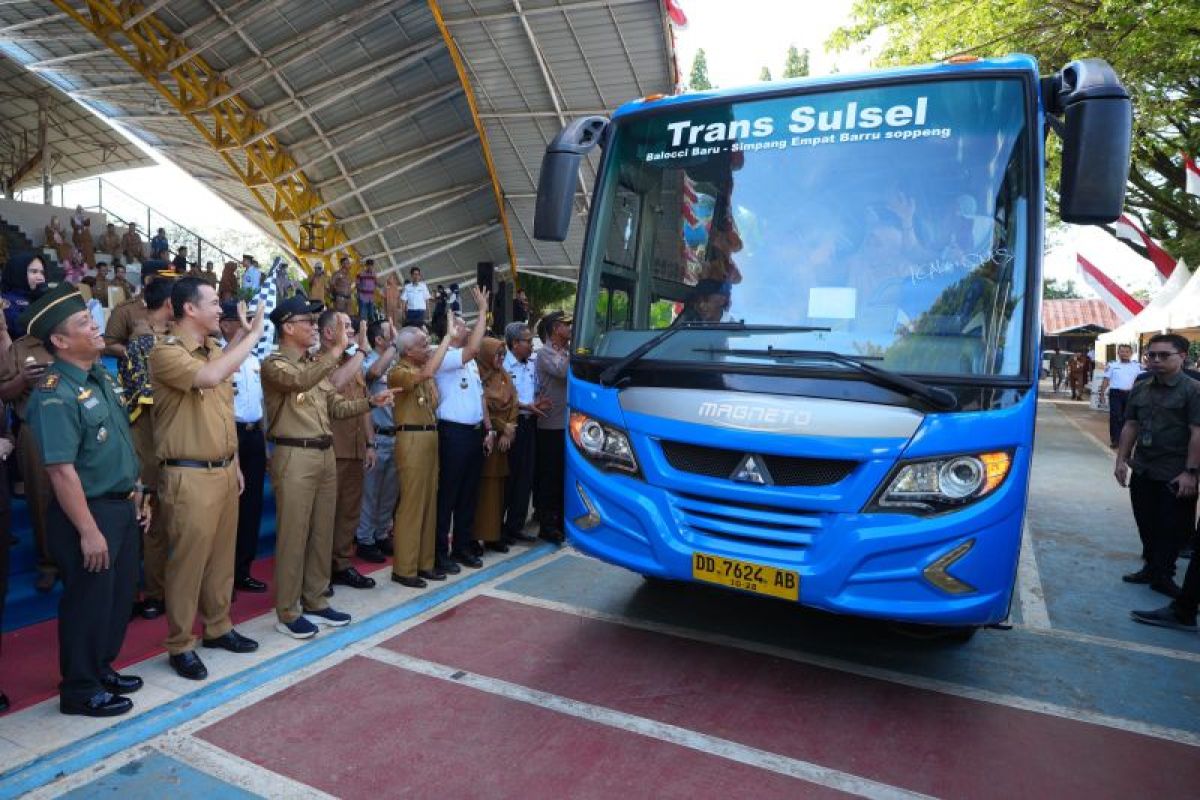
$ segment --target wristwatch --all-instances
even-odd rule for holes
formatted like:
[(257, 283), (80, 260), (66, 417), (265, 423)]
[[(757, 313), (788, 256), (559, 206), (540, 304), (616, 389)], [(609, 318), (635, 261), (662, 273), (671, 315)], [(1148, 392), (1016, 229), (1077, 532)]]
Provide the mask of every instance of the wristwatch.
[(344, 351), (346, 356), (353, 357), (358, 351), (358, 347), (355, 342), (351, 342)]

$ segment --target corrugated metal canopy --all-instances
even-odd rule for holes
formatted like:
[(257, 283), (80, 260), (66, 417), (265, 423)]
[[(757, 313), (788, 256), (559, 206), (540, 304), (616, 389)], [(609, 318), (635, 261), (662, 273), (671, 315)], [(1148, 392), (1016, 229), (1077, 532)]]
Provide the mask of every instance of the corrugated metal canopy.
[(10, 178), (26, 168), (11, 188), (17, 190), (39, 185), (42, 179), (40, 159), (35, 162), (39, 138), (39, 106), (44, 105), (46, 118), (46, 144), (51, 156), (51, 178), (56, 183), (68, 182), (122, 169), (153, 165), (154, 160), (56, 87), (48, 84), (16, 62), (0, 55), (0, 91), (4, 104), (4, 113), (0, 118), (0, 159), (7, 163), (5, 174)]
[[(630, 98), (671, 90), (675, 83), (674, 55), (660, 0), (446, 0), (440, 4), (419, 0), (161, 0), (141, 4), (86, 0), (87, 9), (54, 0), (0, 5), (0, 46), (83, 102), (164, 153), (281, 241), (298, 242), (300, 222), (327, 212), (339, 230), (324, 260), (351, 249), (361, 258), (375, 257), (385, 272), (420, 265), (428, 279), (442, 281), (474, 275), (477, 261), (493, 261), (501, 271), (509, 263), (508, 234), (520, 269), (572, 280), (581, 248), (582, 225), (564, 245), (533, 242), (533, 199), (543, 148), (567, 120), (581, 114), (604, 113)], [(241, 98), (255, 122), (224, 145), (220, 128), (214, 133), (197, 122), (198, 110), (218, 109), (232, 97)], [(199, 64), (206, 70), (209, 96), (171, 95), (172, 80)], [(264, 167), (247, 148), (256, 142), (278, 144), (278, 173), (246, 180)], [(304, 180), (304, 208), (280, 212), (283, 184)], [(137, 35), (152, 22), (166, 53), (146, 61), (147, 45)], [(438, 13), (462, 57), (457, 64), (438, 23)], [(594, 180), (591, 165), (581, 184), (580, 209), (587, 208), (582, 189)]]

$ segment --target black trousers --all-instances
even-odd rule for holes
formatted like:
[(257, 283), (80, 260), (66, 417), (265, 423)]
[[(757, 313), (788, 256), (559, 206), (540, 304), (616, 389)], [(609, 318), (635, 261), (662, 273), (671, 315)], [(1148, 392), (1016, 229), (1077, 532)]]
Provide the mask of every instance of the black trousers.
[(1119, 443), (1120, 434), (1124, 424), (1126, 411), (1126, 407), (1130, 392), (1125, 390), (1108, 389), (1110, 443)]
[[(438, 426), (439, 468), (435, 553), (436, 559), (443, 564), (451, 553), (451, 548), (456, 552), (465, 552), (471, 539), (478, 494), (478, 488), (484, 460), (482, 449), (484, 436), (483, 428), (439, 420)], [(453, 522), (453, 545), (451, 546), (450, 534)]]
[(536, 417), (521, 414), (518, 418), (516, 434), (508, 454), (509, 474), (506, 489), (504, 520), (502, 531), (504, 537), (511, 538), (522, 531), (528, 517), (530, 497), (536, 460)]
[(1194, 554), (1191, 559), (1184, 579), (1180, 596), (1174, 602), (1175, 608), (1184, 615), (1190, 617), (1195, 617), (1200, 606), (1200, 559)]
[(565, 451), (564, 430), (538, 429), (537, 433), (538, 509), (540, 523), (544, 530), (563, 531)]
[(1143, 556), (1149, 569), (1161, 578), (1173, 577), (1176, 569), (1175, 564), (1181, 547), (1193, 533), (1197, 498), (1177, 498), (1168, 482), (1155, 480), (1135, 473), (1130, 480), (1130, 493), (1133, 512), (1143, 546)]
[(3, 616), (8, 587), (11, 549), (10, 543), (11, 537), (11, 511), (8, 478), (7, 462), (0, 460), (0, 630), (2, 630)]
[(110, 565), (108, 569), (95, 573), (84, 570), (79, 534), (55, 499), (51, 501), (47, 515), (47, 538), (50, 551), (59, 568), (64, 587), (59, 606), (58, 625), (59, 660), (62, 679), (59, 689), (61, 699), (84, 702), (104, 690), (100, 680), (120, 653), (137, 588), (140, 533), (133, 502), (123, 499), (94, 499), (88, 501), (88, 507), (107, 542)]
[(250, 568), (257, 554), (263, 508), (264, 486), (266, 470), (266, 449), (264, 432), (261, 426), (248, 431), (243, 423), (237, 425), (239, 463), (244, 481), (244, 490), (239, 498), (239, 509), (235, 563), (235, 579), (250, 577)]

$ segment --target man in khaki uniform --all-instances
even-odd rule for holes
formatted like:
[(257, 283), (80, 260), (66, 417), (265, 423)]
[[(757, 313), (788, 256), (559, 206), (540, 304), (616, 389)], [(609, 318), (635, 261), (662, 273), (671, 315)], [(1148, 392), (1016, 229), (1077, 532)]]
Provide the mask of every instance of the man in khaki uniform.
[(365, 415), (372, 406), (391, 402), (391, 391), (366, 399), (348, 400), (339, 396), (329, 378), (337, 368), (349, 341), (345, 329), (337, 325), (337, 335), (330, 349), (315, 357), (306, 353), (317, 341), (317, 315), (324, 307), (297, 295), (280, 302), (270, 316), (280, 335), (280, 349), (264, 361), (261, 374), (268, 421), (268, 441), (275, 445), (269, 468), (276, 498), (277, 530), (275, 559), (276, 629), (294, 638), (307, 639), (317, 634), (317, 624), (339, 627), (350, 623), (350, 615), (331, 609), (324, 596), (330, 580), (337, 478), (330, 419)]
[(233, 587), (238, 498), (241, 488), (231, 377), (263, 335), (263, 308), (261, 304), (251, 326), (241, 313), (244, 335), (222, 351), (214, 335), (219, 333), (220, 305), (215, 288), (190, 275), (175, 282), (170, 300), (175, 318), (173, 335), (162, 340), (151, 352), (150, 361), (153, 382), (156, 452), (161, 465), (160, 500), (170, 550), (166, 566), (167, 649), (171, 665), (181, 677), (197, 680), (207, 678), (207, 670), (194, 651), (193, 625), (198, 608), (204, 621), (203, 645), (241, 653), (257, 650), (257, 643), (234, 631), (229, 615)]
[[(143, 278), (145, 287), (141, 295), (118, 306), (111, 314), (105, 330), (106, 354), (118, 357), (118, 376), (129, 416), (131, 433), (140, 468), (140, 481), (146, 494), (152, 497), (157, 491), (159, 468), (155, 445), (152, 409), (153, 393), (149, 373), (149, 356), (156, 342), (167, 333), (173, 315), (170, 299), (173, 274), (147, 268)], [(151, 516), (151, 525), (143, 531), (142, 551), (144, 584), (143, 599), (135, 605), (135, 611), (148, 620), (163, 615), (165, 605), (164, 594), (167, 545), (163, 515), (157, 514)]]
[(388, 374), (388, 387), (402, 391), (395, 399), (393, 414), (395, 425), (395, 462), (401, 485), (393, 532), (393, 581), (412, 588), (425, 588), (427, 580), (444, 581), (445, 573), (435, 567), (435, 539), (437, 512), (438, 440), (436, 410), (439, 399), (434, 377), (441, 365), (452, 339), (444, 335), (435, 351), (429, 347), (428, 336), (422, 328), (406, 327), (397, 334), (397, 347), (402, 359)]
[(29, 510), (35, 538), (38, 577), (34, 585), (39, 592), (49, 592), (58, 578), (58, 570), (49, 552), (46, 533), (46, 518), (51, 489), (36, 443), (28, 426), (27, 408), (32, 391), (53, 361), (40, 340), (29, 334), (16, 339), (0, 359), (0, 399), (11, 403), (20, 423), (17, 439), (17, 454), (23, 479), (25, 496)]
[[(361, 575), (354, 566), (355, 536), (360, 515), (365, 472), (375, 467), (374, 441), (369, 414), (332, 420), (331, 425), (337, 473), (337, 488), (331, 581), (334, 585), (343, 585), (358, 589), (369, 589), (375, 586), (374, 579)], [(342, 397), (351, 400), (366, 398), (368, 392), (361, 367), (367, 351), (362, 342), (355, 342), (342, 354), (342, 365), (329, 378)], [(324, 311), (318, 322), (322, 355), (332, 349), (338, 337), (337, 327), (343, 328), (347, 340), (353, 336), (353, 325), (348, 315), (333, 311)]]

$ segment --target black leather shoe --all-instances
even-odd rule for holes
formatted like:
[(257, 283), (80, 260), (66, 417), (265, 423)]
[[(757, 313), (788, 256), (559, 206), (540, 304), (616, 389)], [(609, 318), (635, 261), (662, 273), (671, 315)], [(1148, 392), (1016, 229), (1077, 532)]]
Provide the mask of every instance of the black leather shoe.
[(1158, 578), (1149, 584), (1150, 589), (1173, 599), (1179, 597), (1181, 590), (1177, 583), (1171, 578)]
[(101, 692), (84, 702), (60, 700), (60, 712), (69, 715), (79, 715), (91, 717), (112, 717), (124, 714), (131, 710), (134, 703), (126, 697), (116, 695), (106, 692)]
[(1127, 574), (1122, 576), (1122, 580), (1127, 583), (1140, 584), (1149, 584), (1153, 582), (1155, 578), (1154, 572), (1145, 567), (1136, 572)]
[(508, 545), (501, 541), (502, 542), (486, 542), (484, 546), (487, 550), (502, 553), (507, 553), (511, 550)]
[(444, 581), (447, 577), (445, 572), (436, 569), (431, 571), (422, 570), (418, 572), (418, 577), (422, 578), (428, 581)]
[(392, 538), (388, 537), (388, 538), (377, 540), (375, 544), (379, 551), (383, 553), (386, 556), (390, 556), (394, 555), (394, 550)]
[(427, 582), (418, 576), (400, 576), (393, 573), (391, 577), (392, 581), (410, 588), (427, 588)]
[(131, 675), (122, 675), (113, 671), (101, 678), (101, 683), (105, 690), (110, 693), (116, 695), (125, 695), (133, 693), (142, 688), (144, 684), (143, 680), (139, 677)]
[(207, 669), (197, 654), (193, 651), (187, 651), (181, 654), (169, 656), (169, 662), (179, 676), (191, 680), (197, 681), (206, 679), (208, 675)]
[(258, 642), (240, 634), (235, 630), (231, 630), (224, 635), (211, 639), (204, 639), (202, 645), (206, 648), (220, 648), (235, 653), (247, 653), (256, 651), (259, 647)]
[(483, 562), (477, 557), (468, 552), (455, 552), (452, 557), (461, 565), (474, 569), (478, 569), (483, 566)]
[(374, 579), (363, 575), (351, 566), (344, 570), (336, 571), (331, 574), (331, 583), (339, 585), (343, 585), (357, 589), (368, 589), (373, 588), (376, 584)]
[(439, 561), (436, 565), (435, 569), (449, 575), (460, 574), (461, 568), (452, 560), (448, 559), (444, 561)]
[(467, 552), (468, 552), (477, 557), (481, 557), (483, 555), (484, 549), (483, 543), (477, 540), (471, 540), (467, 546)]
[(142, 601), (140, 607), (139, 614), (143, 619), (152, 620), (162, 616), (165, 612), (165, 604), (163, 600), (150, 598)]
[(370, 563), (381, 564), (386, 562), (386, 557), (381, 548), (374, 544), (368, 545), (359, 544), (356, 548), (356, 553), (359, 558)]
[(235, 580), (235, 588), (238, 590), (253, 593), (263, 593), (267, 591), (268, 585), (264, 582), (249, 576)]

